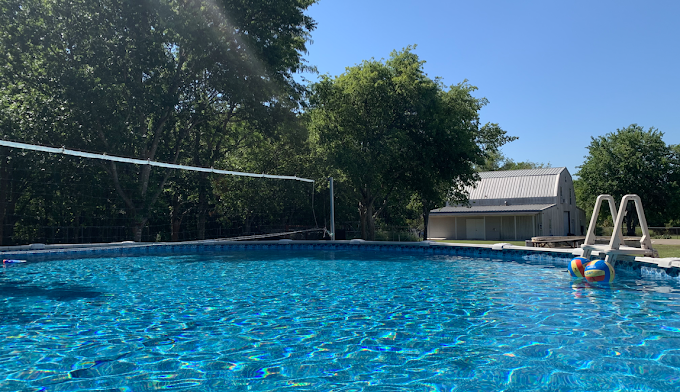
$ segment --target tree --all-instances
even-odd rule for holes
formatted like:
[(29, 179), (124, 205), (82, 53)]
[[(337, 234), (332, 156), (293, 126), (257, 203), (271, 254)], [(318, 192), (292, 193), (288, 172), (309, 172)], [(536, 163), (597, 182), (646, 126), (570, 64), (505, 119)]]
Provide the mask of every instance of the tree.
[(367, 60), (336, 77), (325, 76), (312, 86), (311, 107), (309, 114), (311, 143), (315, 152), (328, 168), (326, 175), (331, 175), (351, 189), (357, 202), (361, 222), (362, 238), (372, 240), (375, 235), (375, 218), (387, 205), (389, 199), (394, 191), (416, 193), (420, 199), (425, 219), (429, 216), (429, 210), (444, 201), (447, 195), (464, 199), (463, 187), (474, 182), (474, 165), (482, 163), (486, 151), (506, 142), (505, 132), (496, 125), (479, 126), (478, 110), (486, 104), (486, 100), (472, 97), (470, 93), (476, 89), (465, 82), (446, 90), (439, 79), (430, 79), (422, 69), (423, 64), (409, 47), (400, 52), (394, 51), (387, 61)]
[[(216, 116), (222, 119), (216, 134), (228, 133), (229, 123), (252, 120), (276, 110), (293, 108), (303, 88), (292, 79), (292, 74), (305, 67), (301, 57), (315, 22), (303, 13), (313, 0), (286, 0), (267, 2), (252, 0), (192, 0), (179, 2), (170, 0), (105, 0), (94, 2), (83, 0), (0, 0), (0, 47), (5, 55), (0, 64), (2, 85), (11, 85), (12, 99), (25, 104), (27, 117), (41, 109), (31, 103), (36, 92), (48, 97), (54, 111), (34, 126), (54, 135), (48, 143), (136, 158), (175, 162), (194, 145), (211, 151), (193, 155), (194, 163), (210, 164), (211, 157), (219, 153), (219, 137), (196, 134), (197, 127)], [(112, 185), (126, 206), (135, 240), (140, 241), (142, 231), (170, 176), (170, 171), (152, 170), (150, 166), (132, 167), (111, 163), (105, 165)]]
[[(311, 225), (314, 219), (310, 204), (313, 186), (306, 182), (223, 176), (213, 179), (215, 197), (219, 201), (214, 208), (232, 225), (243, 227), (243, 233), (255, 233), (260, 224), (279, 226), (284, 228), (290, 225)], [(257, 173), (280, 174), (294, 174), (304, 177), (311, 177), (309, 172), (315, 168), (305, 159), (309, 157), (307, 140), (308, 136), (306, 126), (296, 118), (289, 118), (276, 124), (270, 124), (274, 127), (263, 133), (251, 128), (243, 129), (238, 145), (234, 143), (230, 153), (224, 156), (220, 163), (235, 170)]]
[[(399, 138), (404, 136), (402, 122), (397, 110), (399, 97), (396, 93), (396, 79), (401, 71), (377, 61), (366, 61), (336, 78), (323, 76), (321, 81), (312, 86), (310, 132), (317, 156), (327, 161), (328, 175), (346, 184), (353, 192), (357, 200), (361, 223), (362, 238), (374, 239), (374, 220), (392, 191), (397, 188), (400, 173), (395, 169), (398, 165)], [(375, 208), (376, 202), (380, 204), (377, 212)]]
[(417, 132), (409, 132), (412, 137), (408, 158), (407, 179), (408, 189), (413, 191), (420, 205), (424, 228), (423, 233), (423, 240), (428, 239), (429, 214), (431, 210), (444, 206), (446, 202), (457, 204), (467, 203), (469, 194), (467, 190), (479, 180), (475, 167), (500, 148), (504, 144), (517, 138), (508, 136), (497, 124), (489, 123), (479, 127), (479, 110), (487, 103), (486, 99), (477, 99), (470, 94), (478, 88), (465, 82), (449, 87), (448, 92), (440, 85), (436, 102), (429, 105), (436, 110), (425, 116), (421, 124), (428, 124), (425, 128), (416, 128)]
[[(585, 161), (576, 173), (579, 177), (577, 193), (580, 205), (591, 208), (599, 194), (610, 194), (618, 201), (626, 194), (636, 194), (641, 196), (648, 222), (652, 225), (662, 225), (674, 217), (674, 199), (677, 199), (680, 181), (679, 173), (680, 167), (677, 156), (678, 146), (668, 146), (662, 139), (663, 133), (654, 128), (644, 129), (635, 123), (616, 132), (592, 138)], [(627, 226), (626, 235), (635, 235), (635, 227), (638, 223), (634, 205), (630, 203), (625, 210), (626, 215), (625, 219)]]
[(505, 157), (500, 151), (490, 151), (485, 162), (477, 167), (477, 170), (481, 172), (486, 171), (503, 171), (512, 170), (535, 169), (550, 167), (550, 163), (547, 164), (528, 161), (515, 162), (513, 159)]

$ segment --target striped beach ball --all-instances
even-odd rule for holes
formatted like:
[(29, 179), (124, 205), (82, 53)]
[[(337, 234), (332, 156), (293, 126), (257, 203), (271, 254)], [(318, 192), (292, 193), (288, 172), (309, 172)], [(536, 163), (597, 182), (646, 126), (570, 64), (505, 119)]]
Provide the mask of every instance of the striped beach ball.
[(584, 276), (588, 282), (594, 282), (609, 283), (613, 281), (615, 276), (615, 271), (612, 265), (604, 260), (600, 259), (601, 260), (595, 260), (589, 263), (585, 267), (585, 271)]
[(568, 267), (569, 272), (572, 277), (581, 278), (585, 276), (584, 274), (585, 266), (589, 261), (589, 260), (583, 257), (577, 257), (572, 259)]

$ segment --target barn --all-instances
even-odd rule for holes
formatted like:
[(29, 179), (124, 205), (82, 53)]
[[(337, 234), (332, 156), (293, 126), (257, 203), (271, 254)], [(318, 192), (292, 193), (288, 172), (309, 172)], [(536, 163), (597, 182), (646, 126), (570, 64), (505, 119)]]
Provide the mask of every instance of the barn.
[(489, 240), (525, 240), (537, 236), (551, 236), (584, 235), (588, 223), (584, 211), (576, 206), (572, 177), (565, 167), (486, 172), (479, 172), (481, 179), (474, 187), (468, 189), (470, 195), (469, 206), (448, 206), (430, 211), (428, 230), (430, 239)]

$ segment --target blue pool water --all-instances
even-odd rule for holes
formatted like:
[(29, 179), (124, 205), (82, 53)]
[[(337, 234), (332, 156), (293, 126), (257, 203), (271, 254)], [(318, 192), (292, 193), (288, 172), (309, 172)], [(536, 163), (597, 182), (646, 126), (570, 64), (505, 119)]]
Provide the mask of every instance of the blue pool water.
[(620, 274), (609, 290), (572, 281), (563, 267), (447, 256), (409, 255), (385, 252), (319, 251), (246, 251), (214, 254), (79, 259), (35, 262), (3, 268), (0, 274), (0, 390), (5, 391), (290, 391), (524, 391), (677, 390), (680, 385), (680, 287), (674, 281)]

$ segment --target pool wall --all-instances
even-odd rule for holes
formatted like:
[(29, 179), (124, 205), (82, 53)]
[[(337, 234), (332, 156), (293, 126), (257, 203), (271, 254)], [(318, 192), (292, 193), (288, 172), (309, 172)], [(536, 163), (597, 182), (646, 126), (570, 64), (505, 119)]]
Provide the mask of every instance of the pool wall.
[[(146, 243), (124, 242), (120, 243), (56, 245), (34, 244), (16, 247), (0, 247), (0, 259), (18, 259), (31, 261), (91, 257), (131, 256), (157, 254), (220, 252), (251, 250), (311, 250), (334, 251), (346, 250), (359, 251), (372, 251), (459, 256), (505, 260), (534, 262), (566, 267), (574, 255), (574, 249), (551, 249), (515, 246), (505, 243), (489, 245), (454, 243), (443, 243), (430, 241), (416, 242), (396, 242), (355, 240), (343, 241), (298, 241), (288, 240), (266, 241), (233, 241), (208, 240), (202, 241), (163, 243)], [(616, 263), (616, 270), (659, 278), (680, 279), (680, 258), (657, 258), (622, 256)], [(596, 259), (599, 255), (595, 252), (592, 258)]]

